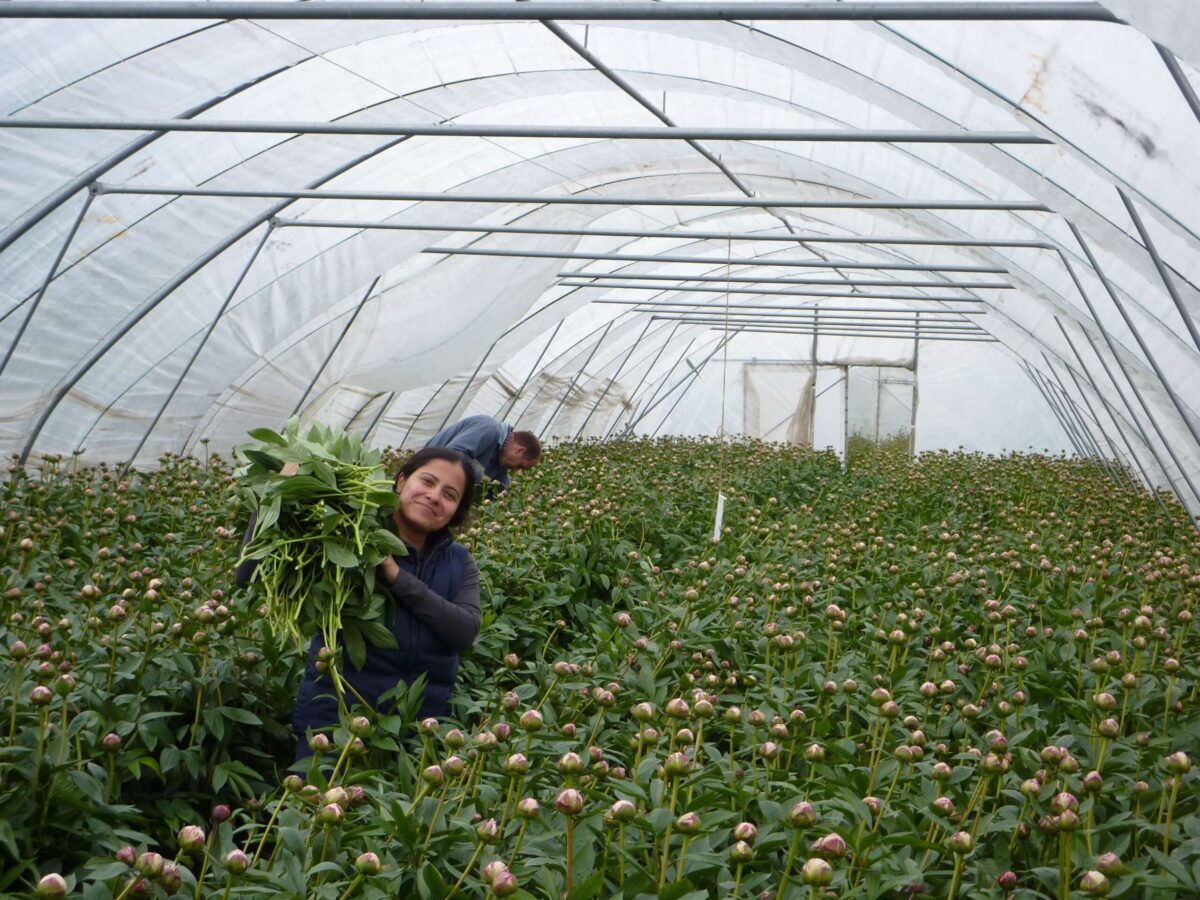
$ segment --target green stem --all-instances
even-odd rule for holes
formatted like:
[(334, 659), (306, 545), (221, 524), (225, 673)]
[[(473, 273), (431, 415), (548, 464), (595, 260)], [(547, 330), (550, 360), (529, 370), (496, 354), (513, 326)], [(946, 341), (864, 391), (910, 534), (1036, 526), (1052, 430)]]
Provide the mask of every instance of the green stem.
[(1177, 774), (1173, 777), (1173, 781), (1170, 798), (1167, 809), (1163, 840), (1163, 852), (1165, 856), (1169, 853), (1169, 847), (1171, 824), (1180, 783), (1182, 776)]
[(951, 885), (948, 896), (948, 900), (955, 900), (959, 889), (962, 871), (965, 857), (962, 855), (956, 855)]
[(568, 816), (566, 823), (566, 856), (565, 887), (568, 894), (572, 891), (573, 884), (574, 846), (573, 838), (574, 822), (574, 817)]
[(281, 797), (277, 803), (270, 817), (261, 837), (251, 863), (251, 867), (257, 864), (265, 845), (269, 833), (273, 826), (280, 811), (284, 805), (285, 798)]
[(791, 870), (796, 858), (801, 840), (801, 832), (797, 830), (790, 847), (784, 870), (780, 882), (779, 889), (776, 895), (776, 900), (782, 900), (784, 893), (786, 890), (789, 882)]
[(482, 851), (484, 845), (481, 841), (477, 842), (475, 850), (470, 860), (467, 864), (459, 878), (446, 896), (447, 899), (454, 896), (465, 881)]
[(340, 895), (339, 900), (346, 900), (354, 891), (363, 880), (364, 876), (360, 873), (355, 875), (355, 877), (345, 891)]

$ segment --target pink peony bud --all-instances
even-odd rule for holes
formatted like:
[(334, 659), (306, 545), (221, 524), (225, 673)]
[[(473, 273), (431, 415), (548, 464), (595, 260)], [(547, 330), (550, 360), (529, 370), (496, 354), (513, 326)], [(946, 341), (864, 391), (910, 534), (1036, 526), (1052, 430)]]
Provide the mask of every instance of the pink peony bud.
[(814, 857), (805, 861), (801, 869), (801, 878), (804, 883), (811, 886), (822, 887), (830, 884), (833, 876), (833, 868), (826, 860), (819, 857)]
[(582, 812), (584, 805), (584, 799), (582, 795), (578, 790), (571, 788), (567, 788), (560, 792), (555, 800), (555, 806), (557, 810), (568, 816), (574, 816), (578, 815)]
[(739, 823), (733, 828), (732, 833), (733, 837), (737, 841), (753, 842), (757, 836), (757, 828), (752, 822), (744, 821)]
[(969, 833), (960, 831), (951, 835), (947, 840), (947, 845), (953, 853), (960, 855), (969, 853), (973, 847), (973, 838)]
[(204, 848), (206, 841), (206, 836), (203, 828), (193, 825), (188, 825), (180, 829), (177, 837), (179, 846), (184, 852), (191, 853), (198, 852)]
[(369, 876), (378, 875), (382, 868), (381, 861), (378, 855), (373, 852), (364, 852), (358, 856), (355, 862), (355, 868), (357, 872), (363, 875)]
[(739, 863), (744, 863), (753, 860), (754, 856), (754, 849), (748, 842), (739, 840), (732, 845), (730, 849), (730, 857), (732, 861)]
[(250, 860), (246, 853), (239, 849), (233, 849), (226, 854), (223, 859), (223, 865), (227, 872), (234, 874), (240, 874), (245, 872), (248, 868), (250, 864)]
[(39, 881), (36, 888), (36, 897), (41, 898), (58, 898), (65, 897), (68, 891), (68, 885), (64, 877), (57, 873), (51, 873), (42, 877)]

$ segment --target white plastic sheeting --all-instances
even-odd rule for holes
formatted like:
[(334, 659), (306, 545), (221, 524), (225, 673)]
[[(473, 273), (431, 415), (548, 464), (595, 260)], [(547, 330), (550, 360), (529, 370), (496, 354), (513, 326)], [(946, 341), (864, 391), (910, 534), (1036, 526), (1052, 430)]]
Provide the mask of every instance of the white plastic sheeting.
[[(249, 427), (285, 418), (298, 403), (304, 416), (369, 431), (374, 442), (418, 445), (448, 420), (475, 412), (497, 415), (551, 437), (602, 437), (623, 432), (716, 432), (804, 406), (789, 378), (746, 380), (754, 360), (784, 360), (811, 374), (812, 338), (686, 323), (609, 299), (708, 304), (711, 317), (754, 304), (951, 313), (961, 305), (851, 298), (854, 293), (973, 295), (986, 315), (965, 316), (1000, 344), (824, 335), (817, 341), (815, 396), (853, 359), (917, 368), (916, 448), (1076, 449), (1045, 397), (1076, 415), (1100, 445), (1200, 510), (1200, 354), (1121, 197), (1139, 214), (1188, 316), (1200, 321), (1200, 122), (1161, 54), (1171, 53), (1193, 91), (1198, 83), (1194, 4), (1181, 0), (1148, 6), (1113, 1), (1109, 8), (1130, 22), (561, 21), (566, 41), (540, 22), (6, 19), (0, 31), (0, 110), (9, 117), (136, 118), (473, 124), (709, 127), (1031, 132), (1051, 145), (409, 137), (0, 129), (0, 418), (0, 450), (19, 453), (61, 452), (150, 464), (163, 452), (235, 445)], [(151, 187), (656, 198), (773, 196), (803, 200), (1033, 203), (1045, 210), (770, 208), (178, 196), (112, 192)], [(710, 291), (566, 286), (562, 272), (632, 276), (707, 275)], [(835, 385), (784, 430), (821, 444), (847, 394)], [(725, 279), (782, 278), (828, 281), (786, 290), (844, 294), (839, 298), (719, 293)], [(994, 267), (998, 274), (764, 265), (789, 261)], [(649, 261), (437, 254), (429, 247), (652, 257)], [(600, 231), (706, 231), (794, 241), (605, 235)], [(510, 226), (591, 234), (491, 234), (420, 227)], [(319, 220), (406, 225), (409, 230), (305, 227)], [(895, 238), (998, 241), (996, 246), (894, 244)], [(1008, 283), (1012, 289), (929, 287), (928, 282)], [(878, 242), (812, 242), (820, 237), (878, 238)], [(667, 256), (704, 257), (705, 264), (668, 262)]]

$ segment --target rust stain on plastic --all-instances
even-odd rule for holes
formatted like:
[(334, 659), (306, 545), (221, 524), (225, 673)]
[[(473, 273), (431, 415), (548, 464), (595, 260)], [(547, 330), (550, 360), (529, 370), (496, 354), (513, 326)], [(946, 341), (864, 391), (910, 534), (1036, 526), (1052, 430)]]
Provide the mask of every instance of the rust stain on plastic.
[(1050, 62), (1049, 58), (1035, 57), (1036, 65), (1031, 77), (1031, 82), (1018, 105), (1032, 107), (1047, 115), (1048, 111), (1044, 105), (1044, 98), (1045, 85), (1044, 78)]

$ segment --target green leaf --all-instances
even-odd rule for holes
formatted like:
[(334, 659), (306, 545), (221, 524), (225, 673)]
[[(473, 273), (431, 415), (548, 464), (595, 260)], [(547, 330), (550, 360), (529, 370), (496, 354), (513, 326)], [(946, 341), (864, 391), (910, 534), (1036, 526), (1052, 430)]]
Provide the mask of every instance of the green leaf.
[(234, 707), (222, 706), (216, 708), (217, 712), (228, 720), (241, 724), (259, 726), (263, 724), (262, 720), (255, 714), (247, 710)]
[(359, 564), (359, 560), (352, 550), (337, 542), (330, 539), (326, 539), (321, 542), (326, 557), (329, 561), (342, 568), (356, 568)]
[(585, 880), (574, 886), (566, 898), (566, 900), (590, 900), (598, 894), (603, 885), (604, 879), (604, 872), (595, 872)]
[(407, 546), (401, 538), (384, 528), (377, 528), (372, 533), (372, 544), (391, 555), (404, 557), (408, 555)]
[(421, 868), (417, 879), (419, 892), (423, 900), (440, 900), (447, 895), (449, 889), (435, 865), (427, 864)]
[(249, 461), (258, 465), (266, 469), (271, 472), (278, 472), (284, 464), (274, 456), (264, 451), (250, 448), (242, 448), (241, 452)]
[(685, 877), (684, 879), (666, 884), (658, 895), (658, 900), (708, 900), (708, 891), (697, 891), (694, 884)]
[(365, 663), (366, 649), (362, 634), (358, 626), (353, 623), (347, 623), (342, 632), (346, 651), (354, 667), (361, 669)]
[(362, 634), (373, 646), (388, 649), (394, 649), (398, 647), (397, 639), (393, 632), (381, 622), (376, 620), (361, 620), (354, 623)]
[(262, 427), (248, 431), (249, 436), (259, 441), (280, 446), (287, 446), (287, 441), (280, 435), (268, 428)]

